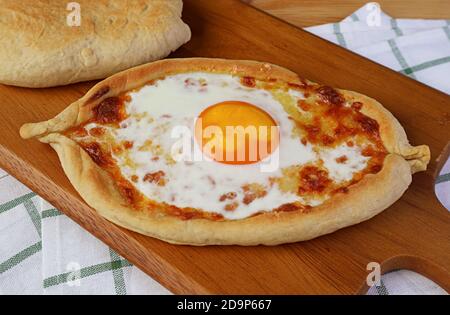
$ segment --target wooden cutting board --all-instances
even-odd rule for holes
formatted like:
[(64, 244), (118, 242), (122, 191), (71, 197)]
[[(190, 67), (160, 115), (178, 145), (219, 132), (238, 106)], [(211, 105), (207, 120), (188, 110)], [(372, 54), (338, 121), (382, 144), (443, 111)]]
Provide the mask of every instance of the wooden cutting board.
[(402, 122), (413, 144), (429, 144), (432, 154), (432, 161), (428, 171), (414, 175), (412, 185), (401, 199), (381, 214), (366, 222), (311, 241), (275, 247), (212, 247), (174, 246), (118, 227), (101, 218), (81, 200), (64, 175), (56, 155), (50, 147), (33, 140), (24, 141), (19, 136), (19, 127), (25, 122), (45, 120), (55, 115), (86, 92), (95, 82), (48, 89), (30, 89), (0, 86), (2, 127), (0, 131), (0, 165), (82, 226), (165, 286), (174, 293), (233, 293), (237, 294), (286, 293), (354, 293), (367, 291), (365, 280), (368, 273), (366, 267), (369, 262), (379, 262), (383, 272), (398, 268), (408, 268), (429, 276), (450, 292), (450, 213), (436, 200), (433, 183), (439, 164), (435, 159), (442, 153), (450, 135), (450, 100), (448, 96), (282, 22), (238, 1), (185, 0), (184, 18), (194, 31), (192, 41), (173, 55), (179, 57), (199, 56), (257, 60), (275, 63), (286, 67), (309, 79), (333, 86), (358, 91), (378, 99)]

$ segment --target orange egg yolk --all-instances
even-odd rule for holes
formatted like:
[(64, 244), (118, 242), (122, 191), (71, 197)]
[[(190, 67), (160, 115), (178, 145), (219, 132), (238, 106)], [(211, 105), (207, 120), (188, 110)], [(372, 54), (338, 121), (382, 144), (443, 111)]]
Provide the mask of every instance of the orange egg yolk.
[(226, 101), (211, 106), (204, 110), (199, 116), (196, 122), (195, 131), (196, 142), (200, 143), (204, 154), (216, 161), (227, 164), (250, 164), (258, 162), (270, 155), (278, 147), (279, 139), (279, 134), (277, 125), (275, 121), (268, 113), (256, 106), (249, 103), (238, 101)]

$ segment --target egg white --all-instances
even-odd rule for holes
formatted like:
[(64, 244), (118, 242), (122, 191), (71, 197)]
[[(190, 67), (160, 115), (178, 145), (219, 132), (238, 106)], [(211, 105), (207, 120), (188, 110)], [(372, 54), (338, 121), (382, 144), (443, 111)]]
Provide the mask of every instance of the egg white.
[[(113, 155), (124, 176), (131, 181), (132, 175), (138, 175), (138, 180), (134, 184), (139, 191), (152, 200), (163, 202), (182, 208), (187, 207), (202, 209), (223, 215), (227, 219), (241, 219), (262, 211), (269, 211), (287, 203), (304, 200), (295, 194), (281, 191), (276, 184), (271, 184), (271, 178), (282, 176), (281, 168), (304, 164), (322, 159), (332, 178), (338, 181), (350, 179), (353, 173), (364, 168), (367, 161), (357, 148), (340, 147), (319, 152), (315, 151), (310, 143), (303, 144), (293, 132), (295, 125), (281, 105), (268, 90), (246, 87), (241, 84), (239, 78), (230, 75), (195, 72), (172, 75), (130, 93), (131, 100), (126, 104), (126, 110), (130, 117), (120, 123), (120, 128), (109, 128), (116, 141), (133, 141), (133, 146), (126, 155)], [(225, 101), (241, 101), (255, 105), (267, 112), (277, 123), (280, 129), (279, 157), (278, 166), (274, 172), (261, 172), (261, 163), (241, 165), (232, 165), (209, 161), (174, 161), (169, 157), (174, 144), (178, 139), (172, 137), (172, 129), (182, 126), (188, 128), (193, 133), (195, 121), (202, 111), (211, 106)], [(248, 204), (241, 202), (244, 196), (243, 185), (256, 183), (264, 186), (268, 194)], [(224, 208), (226, 202), (220, 201), (220, 197), (229, 192), (236, 192), (239, 204), (235, 210), (227, 212)], [(165, 172), (166, 183), (163, 187), (142, 179), (147, 173)], [(335, 158), (345, 154), (350, 159), (344, 166), (336, 164)], [(295, 101), (305, 98), (299, 91), (290, 90), (289, 94)], [(151, 138), (153, 151), (140, 149)], [(312, 199), (308, 201), (313, 207), (323, 201)], [(97, 125), (93, 123), (85, 127), (89, 129)], [(200, 150), (194, 141), (193, 150)]]

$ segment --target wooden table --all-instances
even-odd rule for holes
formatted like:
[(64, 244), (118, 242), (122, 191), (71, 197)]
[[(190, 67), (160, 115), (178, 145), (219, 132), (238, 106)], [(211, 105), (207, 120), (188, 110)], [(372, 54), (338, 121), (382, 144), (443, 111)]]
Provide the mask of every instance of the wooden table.
[[(300, 27), (303, 27), (339, 21), (346, 17), (369, 1), (367, 0), (243, 0), (258, 8)], [(380, 5), (382, 10), (393, 17), (400, 18), (448, 19), (450, 19), (450, 0), (381, 0), (377, 1)]]
[[(433, 184), (439, 164), (435, 159), (443, 150), (447, 140), (440, 135), (450, 133), (450, 125), (441, 117), (450, 117), (448, 96), (310, 34), (272, 18), (237, 1), (223, 0), (185, 0), (184, 18), (193, 31), (193, 39), (171, 56), (186, 57), (198, 56), (237, 59), (251, 58), (282, 65), (316, 82), (357, 91), (370, 96), (374, 96), (400, 120), (413, 144), (427, 143), (430, 147), (433, 158), (427, 171), (414, 175), (414, 181), (402, 198), (382, 213), (368, 221), (310, 241), (274, 247), (263, 246), (247, 247), (232, 246), (218, 247), (175, 246), (126, 230), (107, 221), (83, 202), (65, 176), (55, 153), (48, 146), (33, 140), (25, 141), (19, 138), (19, 128), (24, 122), (41, 121), (54, 116), (85, 93), (95, 82), (88, 82), (52, 89), (26, 89), (0, 85), (0, 95), (4, 106), (0, 134), (0, 166), (66, 214), (81, 226), (175, 293), (276, 294), (327, 294), (364, 292), (367, 273), (366, 267), (369, 262), (380, 262), (382, 273), (395, 269), (412, 269), (436, 281), (450, 292), (450, 214), (434, 197)], [(334, 20), (338, 20), (359, 7), (361, 2)], [(279, 1), (280, 6), (289, 2)], [(316, 20), (312, 24), (326, 22)], [(273, 35), (268, 36), (268, 28)], [(389, 81), (389, 89), (384, 88)]]

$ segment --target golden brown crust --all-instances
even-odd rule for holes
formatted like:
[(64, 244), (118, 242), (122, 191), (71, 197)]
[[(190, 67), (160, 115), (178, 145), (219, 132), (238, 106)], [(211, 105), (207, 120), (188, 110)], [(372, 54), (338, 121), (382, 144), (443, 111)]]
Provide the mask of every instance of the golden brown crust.
[(364, 114), (376, 120), (380, 127), (380, 134), (384, 145), (388, 152), (399, 154), (410, 164), (412, 173), (426, 170), (428, 164), (430, 159), (430, 152), (429, 147), (425, 145), (415, 146), (410, 145), (405, 132), (403, 128), (395, 117), (377, 101), (369, 97), (356, 92), (341, 90), (340, 91), (348, 101), (359, 102), (364, 104), (361, 111)]
[(183, 220), (157, 211), (136, 210), (128, 206), (116, 188), (112, 178), (91, 160), (88, 154), (76, 143), (59, 133), (90, 118), (92, 108), (105, 98), (129, 90), (137, 88), (150, 81), (170, 74), (191, 71), (201, 71), (240, 74), (264, 80), (274, 77), (292, 83), (302, 83), (295, 73), (277, 66), (257, 62), (194, 58), (196, 59), (174, 59), (161, 61), (135, 68), (115, 75), (101, 82), (91, 89), (86, 95), (55, 118), (45, 122), (24, 125), (20, 130), (23, 138), (38, 137), (40, 141), (50, 144), (58, 154), (65, 172), (74, 186), (87, 203), (110, 221), (132, 230), (173, 243), (198, 245), (225, 244), (253, 245), (260, 244), (272, 245), (307, 240), (368, 219), (379, 213), (398, 199), (411, 183), (411, 173), (425, 168), (429, 158), (429, 149), (425, 146), (413, 147), (409, 145), (405, 132), (396, 119), (376, 101), (358, 93), (340, 90), (346, 98), (363, 103), (362, 113), (378, 121), (382, 138), (389, 153), (386, 157), (382, 170), (376, 174), (368, 174), (359, 182), (349, 187), (349, 192), (335, 194), (331, 199), (307, 212), (296, 211), (288, 212), (270, 212), (240, 220), (213, 221), (206, 219)]
[(190, 28), (181, 20), (182, 0), (135, 0), (131, 1), (87, 0), (79, 0), (81, 21), (81, 26), (68, 26), (66, 19), (72, 12), (66, 9), (68, 2), (41, 0), (24, 0), (18, 1), (0, 0), (0, 36), (2, 43), (0, 58), (2, 65), (0, 72), (0, 83), (29, 87), (47, 87), (103, 78), (128, 68), (165, 57), (190, 39)]

